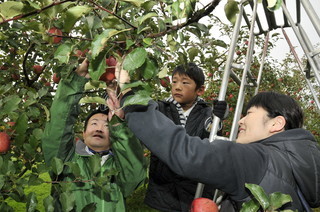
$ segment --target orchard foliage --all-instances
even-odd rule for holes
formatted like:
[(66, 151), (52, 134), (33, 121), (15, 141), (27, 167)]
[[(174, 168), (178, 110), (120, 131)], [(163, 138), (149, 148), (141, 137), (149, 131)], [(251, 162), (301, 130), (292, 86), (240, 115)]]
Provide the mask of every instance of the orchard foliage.
[[(207, 74), (207, 89), (204, 97), (208, 102), (218, 97), (223, 67), (227, 57), (230, 37), (232, 32), (232, 25), (223, 23), (215, 16), (215, 9), (221, 0), (213, 0), (206, 5), (196, 0), (168, 0), (164, 1), (124, 0), (22, 0), (18, 1), (3, 1), (0, 5), (0, 128), (11, 137), (11, 149), (5, 154), (0, 155), (0, 210), (9, 210), (11, 206), (4, 201), (9, 197), (18, 202), (25, 202), (29, 211), (34, 211), (38, 204), (43, 204), (49, 212), (52, 208), (49, 195), (44, 203), (38, 203), (34, 193), (24, 194), (24, 188), (31, 185), (39, 185), (46, 182), (38, 178), (40, 174), (50, 170), (58, 174), (63, 167), (68, 166), (72, 168), (78, 181), (82, 177), (77, 175), (77, 164), (65, 164), (57, 159), (52, 167), (46, 167), (43, 163), (43, 157), (41, 147), (41, 138), (45, 124), (50, 118), (49, 110), (60, 78), (64, 78), (86, 57), (90, 61), (89, 72), (92, 80), (86, 86), (86, 97), (81, 100), (84, 112), (104, 102), (103, 96), (106, 82), (98, 80), (106, 71), (114, 68), (106, 62), (108, 58), (114, 57), (129, 72), (133, 83), (127, 86), (136, 90), (136, 95), (129, 104), (145, 104), (149, 98), (161, 99), (167, 96), (170, 88), (161, 86), (161, 79), (166, 79), (176, 65), (188, 62), (196, 62)], [(261, 90), (275, 90), (292, 95), (300, 101), (306, 112), (306, 128), (311, 130), (319, 139), (319, 112), (315, 107), (302, 75), (297, 71), (297, 67), (290, 57), (280, 65), (273, 59), (268, 60), (264, 70)], [(228, 135), (238, 94), (239, 86), (231, 78), (226, 99), (230, 105), (230, 116), (225, 122), (224, 134)], [(248, 30), (245, 26), (240, 32), (237, 50), (235, 54), (235, 63), (242, 63), (248, 46)], [(239, 2), (230, 0), (225, 8), (226, 15), (231, 22), (235, 21)], [(252, 73), (256, 78), (261, 52), (257, 50), (254, 55), (251, 68)], [(65, 200), (68, 196), (68, 185), (61, 185), (61, 198)], [(82, 128), (83, 114), (75, 128), (75, 133), (80, 134)], [(268, 0), (271, 8), (276, 9), (280, 1)], [(263, 46), (263, 38), (258, 38), (256, 42), (257, 48)], [(275, 34), (270, 41), (270, 49), (279, 36)], [(104, 184), (103, 179), (95, 179), (97, 186)], [(73, 208), (72, 201), (66, 202), (65, 208)], [(240, 77), (242, 70), (234, 70)], [(215, 36), (216, 32), (220, 33), (220, 37)], [(249, 88), (250, 97), (253, 89)], [(207, 21), (202, 23), (204, 16)]]

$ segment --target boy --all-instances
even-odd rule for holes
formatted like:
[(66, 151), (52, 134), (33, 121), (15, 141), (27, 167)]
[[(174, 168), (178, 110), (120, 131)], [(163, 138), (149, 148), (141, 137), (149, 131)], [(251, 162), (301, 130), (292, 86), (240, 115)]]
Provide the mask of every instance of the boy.
[[(198, 136), (201, 138), (208, 138), (210, 133), (209, 131), (212, 118), (212, 107), (199, 97), (204, 94), (205, 88), (204, 84), (205, 78), (203, 72), (203, 70), (193, 63), (189, 63), (185, 65), (179, 65), (173, 70), (172, 77), (171, 97), (163, 101), (158, 101), (159, 110), (176, 124), (185, 127), (187, 133), (191, 136)], [(151, 154), (150, 160), (149, 183), (145, 199), (145, 203), (151, 207), (163, 211), (168, 211), (172, 212), (177, 211), (189, 211), (192, 201), (194, 198), (198, 182), (189, 179), (178, 175), (172, 171), (169, 167), (153, 154)], [(206, 185), (202, 196), (213, 199), (214, 188), (211, 186)]]

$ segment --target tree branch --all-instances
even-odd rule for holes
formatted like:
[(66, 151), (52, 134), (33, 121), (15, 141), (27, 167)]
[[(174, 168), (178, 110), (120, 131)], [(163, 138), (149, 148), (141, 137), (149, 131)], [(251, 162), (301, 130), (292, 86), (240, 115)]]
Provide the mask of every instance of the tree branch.
[(125, 19), (121, 17), (115, 13), (99, 5), (92, 0), (89, 0), (89, 2), (90, 2), (100, 9), (116, 17), (124, 22), (130, 26), (135, 29), (137, 29), (137, 27), (133, 25)]
[(57, 2), (53, 2), (53, 3), (41, 9), (33, 11), (29, 13), (24, 14), (16, 16), (12, 18), (3, 20), (4, 21), (0, 22), (0, 25), (4, 23), (6, 23), (12, 21), (17, 20), (28, 17), (33, 15), (38, 14), (54, 6), (62, 4), (68, 2), (72, 2), (77, 0), (65, 0), (63, 1)]
[(172, 32), (172, 31), (176, 31), (194, 23), (198, 22), (200, 19), (210, 14), (216, 7), (220, 2), (222, 0), (213, 0), (213, 1), (202, 9), (196, 12), (195, 13), (191, 18), (187, 20), (187, 22), (173, 26), (164, 31), (159, 33), (155, 33), (147, 35), (146, 37), (152, 38), (161, 37)]

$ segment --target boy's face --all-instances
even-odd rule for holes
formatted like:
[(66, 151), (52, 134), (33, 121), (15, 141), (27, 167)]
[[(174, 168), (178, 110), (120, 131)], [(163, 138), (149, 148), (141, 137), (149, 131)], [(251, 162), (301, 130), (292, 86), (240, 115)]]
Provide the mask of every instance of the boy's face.
[(185, 110), (189, 109), (193, 104), (197, 97), (198, 96), (202, 95), (204, 92), (204, 86), (199, 87), (201, 88), (196, 89), (196, 85), (195, 81), (186, 75), (175, 74), (172, 78), (172, 85), (171, 92), (173, 97), (182, 107)]
[(86, 128), (84, 132), (83, 133), (83, 139), (87, 146), (96, 151), (102, 151), (107, 150), (109, 149), (111, 145), (109, 139), (108, 117), (107, 115), (100, 113), (93, 115), (89, 120)]

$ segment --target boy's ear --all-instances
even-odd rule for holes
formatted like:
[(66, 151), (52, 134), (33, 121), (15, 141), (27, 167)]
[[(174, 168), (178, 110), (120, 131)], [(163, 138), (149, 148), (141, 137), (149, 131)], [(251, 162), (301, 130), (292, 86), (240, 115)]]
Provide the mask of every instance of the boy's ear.
[(203, 85), (199, 88), (198, 88), (196, 92), (198, 96), (200, 96), (204, 94), (205, 90), (205, 86)]

